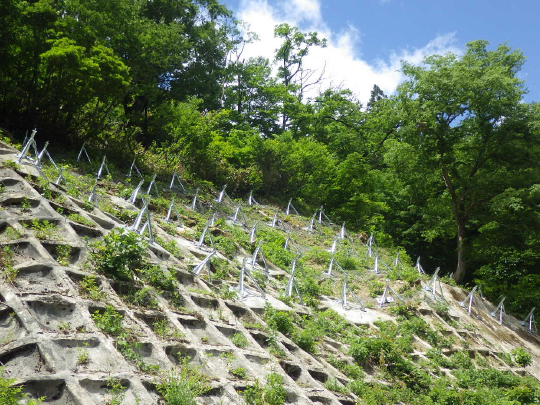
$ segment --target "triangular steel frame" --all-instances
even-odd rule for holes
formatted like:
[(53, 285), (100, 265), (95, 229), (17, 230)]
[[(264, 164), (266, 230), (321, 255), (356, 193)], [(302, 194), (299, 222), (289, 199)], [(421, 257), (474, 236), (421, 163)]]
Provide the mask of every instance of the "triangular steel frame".
[(504, 302), (506, 298), (507, 297), (503, 296), (495, 309), (489, 314), (493, 317), (496, 318), (499, 324), (502, 325), (504, 321), (504, 318), (506, 314), (504, 304)]
[(369, 270), (375, 274), (380, 274), (379, 263), (379, 257), (377, 254), (374, 259), (374, 264), (372, 269)]
[(297, 210), (296, 209), (292, 204), (292, 199), (291, 197), (288, 203), (285, 211), (285, 215), (292, 215), (291, 212), (298, 216), (299, 215)]
[[(17, 163), (21, 164), (22, 159), (26, 159), (30, 161), (33, 165), (37, 164), (39, 154), (36, 141), (35, 140), (35, 136), (37, 132), (37, 129), (34, 129), (27, 140), (25, 136), (25, 141), (22, 148), (20, 153), (16, 155), (18, 159)], [(35, 158), (30, 158), (28, 155), (30, 148), (34, 149)]]
[(440, 267), (437, 267), (432, 277), (429, 282), (423, 289), (431, 293), (432, 299), (437, 300), (441, 299), (446, 302), (443, 291), (442, 284), (439, 277)]
[(199, 188), (196, 188), (195, 193), (190, 206), (191, 210), (196, 211), (197, 211), (197, 204), (201, 205), (198, 199)]
[(248, 289), (245, 285), (245, 276), (247, 275), (254, 284), (258, 291), (261, 297), (266, 300), (266, 295), (264, 291), (246, 266), (247, 258), (244, 257), (241, 270), (239, 283), (237, 287), (233, 287), (230, 289), (236, 291), (239, 299), (244, 300), (251, 296), (257, 296), (256, 293)]
[(385, 288), (381, 297), (376, 298), (377, 303), (379, 304), (379, 308), (381, 308), (385, 305), (396, 301), (389, 295), (393, 295), (396, 298), (400, 300), (405, 305), (405, 301), (390, 287), (390, 279), (386, 279), (386, 284)]
[(323, 224), (323, 220), (326, 219), (327, 222), (328, 220), (329, 225), (333, 225), (333, 223), (327, 215), (325, 214), (323, 205), (322, 204), (318, 212), (318, 222), (321, 226)]
[(125, 176), (131, 178), (133, 169), (135, 169), (136, 172), (140, 179), (141, 178), (142, 180), (143, 176), (140, 171), (136, 165), (136, 158), (135, 156), (131, 165), (128, 174)]
[(89, 156), (85, 147), (85, 144), (87, 143), (84, 142), (78, 154), (76, 161), (79, 162), (82, 156), (82, 155), (84, 151), (84, 154), (89, 163), (91, 163), (91, 160)]
[(348, 239), (348, 238), (345, 227), (345, 222), (343, 222), (343, 223), (338, 234), (338, 238), (341, 240), (343, 240)]
[(537, 334), (537, 329), (535, 320), (534, 315), (535, 307), (533, 307), (529, 313), (521, 323), (522, 326), (527, 327), (527, 332), (531, 334)]
[[(253, 270), (254, 270), (258, 267), (260, 268), (262, 273), (268, 278), (269, 274), (269, 270), (267, 262), (262, 251), (262, 246), (263, 240), (259, 240), (258, 245), (257, 245), (251, 258), (251, 263), (250, 263)], [(264, 265), (264, 267), (262, 266), (258, 263), (258, 259), (260, 256), (260, 259)]]
[(415, 266), (420, 276), (421, 275), (426, 274), (423, 268), (420, 263), (420, 256), (418, 256)]
[(295, 292), (299, 299), (301, 305), (305, 305), (304, 304), (300, 291), (299, 291), (295, 276), (296, 270), (297, 257), (295, 257), (292, 262), (291, 267), (291, 272), (285, 290), (285, 295), (289, 297), (293, 297), (293, 292)]
[(135, 204), (136, 200), (141, 188), (144, 183), (144, 179), (142, 179), (136, 187), (128, 200), (129, 203), (134, 204)]
[(374, 253), (373, 245), (375, 244), (374, 241), (374, 235), (372, 231), (366, 243), (367, 249), (367, 253), (368, 257), (372, 257)]
[[(145, 230), (148, 230), (149, 235), (148, 238), (149, 243), (152, 244), (154, 243), (154, 235), (151, 222), (151, 216), (150, 211), (148, 207), (150, 201), (150, 197), (143, 199), (143, 205), (140, 210), (134, 222), (131, 226), (126, 228), (137, 233), (140, 235), (144, 234)], [(141, 226), (143, 219), (147, 221)]]
[(229, 217), (235, 225), (237, 223), (239, 215), (241, 217), (243, 221), (243, 222), (239, 224), (246, 227), (247, 221), (242, 211), (242, 204), (240, 203), (236, 206), (234, 215), (230, 217)]
[(283, 249), (286, 250), (290, 249), (290, 247), (292, 247), (296, 250), (296, 254), (301, 256), (304, 253), (300, 248), (294, 241), (291, 237), (289, 232), (283, 246)]
[(175, 178), (180, 187), (182, 195), (183, 194), (187, 194), (186, 188), (184, 186), (180, 178), (177, 173), (177, 170), (175, 170), (172, 176), (171, 181), (168, 189), (172, 191), (175, 186)]
[(258, 222), (256, 222), (252, 227), (249, 232), (248, 237), (249, 235), (249, 242), (250, 244), (254, 244), (256, 240), (256, 229), (258, 225)]
[(171, 223), (172, 222), (171, 217), (172, 213), (174, 212), (177, 218), (177, 220), (180, 226), (182, 226), (182, 221), (175, 204), (175, 197), (174, 195), (169, 206), (165, 220), (165, 222)]
[(98, 184), (97, 179), (96, 182), (93, 186), (90, 192), (89, 196), (87, 200), (88, 202), (94, 205), (98, 205), (98, 201), (96, 189)]
[(196, 275), (196, 276), (200, 276), (200, 274), (205, 267), (207, 267), (208, 276), (209, 280), (207, 281), (211, 282), (211, 278), (212, 278), (210, 266), (210, 261), (212, 258), (217, 252), (215, 249), (209, 253), (200, 263), (193, 268), (192, 273)]
[(146, 195), (150, 195), (151, 193), (152, 186), (153, 186), (156, 194), (156, 197), (160, 197), (160, 195), (159, 191), (157, 187), (156, 178), (157, 178), (157, 174), (154, 174), (152, 177), (146, 192)]
[(106, 162), (106, 155), (104, 155), (102, 161), (102, 162), (99, 168), (96, 176), (96, 180), (100, 180), (101, 177), (104, 169), (106, 170), (108, 175), (111, 176), (108, 166)]
[[(365, 312), (366, 310), (365, 306), (356, 294), (352, 290), (348, 285), (348, 280), (349, 274), (335, 261), (335, 266), (342, 272), (343, 276), (343, 283), (341, 291), (341, 297), (337, 302), (342, 305), (345, 310), (355, 309), (360, 310)], [(350, 304), (347, 296), (347, 292), (351, 294), (356, 304)]]
[[(317, 218), (318, 211), (316, 211), (313, 215), (310, 220), (310, 223), (308, 227), (308, 231), (309, 233), (313, 233), (315, 230), (318, 224), (317, 220), (316, 222), (316, 216)], [(320, 227), (317, 229), (320, 235), (322, 232)]]
[(59, 173), (56, 179), (53, 184), (60, 186), (62, 182), (66, 188), (68, 187), (67, 183), (63, 175), (64, 169), (61, 167), (57, 169)]
[(469, 293), (466, 298), (462, 301), (457, 303), (463, 308), (466, 308), (469, 316), (472, 316), (472, 310), (474, 305), (476, 305), (477, 309), (477, 319), (481, 319), (480, 313), (476, 301), (476, 296), (475, 294), (479, 286), (475, 286)]
[(214, 251), (216, 249), (215, 247), (213, 238), (211, 232), (209, 232), (209, 224), (207, 224), (203, 230), (201, 235), (199, 239), (195, 244), (198, 248), (204, 248), (205, 237), (207, 234), (210, 242), (210, 245)]
[(214, 212), (216, 211), (212, 212), (212, 215), (208, 221), (208, 225), (211, 227), (213, 227), (215, 226), (216, 218), (216, 212)]
[(259, 205), (260, 205), (255, 199), (253, 196), (253, 190), (251, 190), (248, 197), (247, 202), (248, 206)]
[(228, 199), (228, 203), (232, 205), (234, 204), (232, 200), (226, 192), (227, 184), (225, 184), (222, 189), (218, 195), (218, 196), (214, 201), (218, 203), (222, 203), (225, 204), (224, 199), (226, 198)]

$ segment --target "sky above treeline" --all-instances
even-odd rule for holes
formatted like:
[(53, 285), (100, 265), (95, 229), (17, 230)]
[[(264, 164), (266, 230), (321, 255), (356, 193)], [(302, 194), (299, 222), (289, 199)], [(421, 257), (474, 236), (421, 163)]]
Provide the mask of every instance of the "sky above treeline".
[(365, 104), (372, 88), (375, 83), (387, 94), (392, 94), (403, 77), (400, 72), (401, 60), (418, 63), (428, 54), (463, 53), (467, 42), (482, 39), (489, 41), (493, 49), (498, 45), (506, 42), (510, 47), (522, 50), (527, 60), (519, 76), (530, 91), (524, 98), (525, 102), (540, 101), (540, 2), (536, 0), (527, 0), (516, 2), (496, 0), (231, 0), (220, 0), (241, 20), (248, 24), (249, 30), (258, 34), (260, 40), (246, 47), (241, 57), (264, 56), (271, 59), (280, 42), (272, 37), (275, 24), (288, 23), (306, 31), (316, 31), (329, 42), (326, 49), (313, 49), (306, 61), (307, 66), (320, 72), (324, 69), (324, 88), (330, 86), (348, 88)]

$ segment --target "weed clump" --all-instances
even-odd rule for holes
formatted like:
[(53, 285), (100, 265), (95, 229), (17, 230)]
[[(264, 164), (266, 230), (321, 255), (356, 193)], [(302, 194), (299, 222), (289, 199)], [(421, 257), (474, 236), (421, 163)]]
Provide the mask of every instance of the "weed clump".
[(196, 368), (189, 364), (187, 359), (184, 358), (177, 369), (170, 371), (157, 386), (157, 390), (163, 397), (169, 405), (197, 405), (195, 398), (204, 394), (208, 389), (208, 379)]
[(266, 376), (266, 383), (263, 387), (257, 380), (254, 385), (249, 386), (243, 393), (244, 399), (248, 405), (283, 405), (287, 397), (286, 392), (283, 386), (283, 377), (276, 373), (271, 373)]
[(105, 236), (102, 241), (98, 241), (92, 245), (91, 259), (97, 271), (116, 279), (121, 280), (132, 280), (134, 275), (134, 270), (143, 266), (143, 255), (146, 250), (147, 246), (143, 239), (137, 234), (133, 232), (129, 232), (115, 229)]

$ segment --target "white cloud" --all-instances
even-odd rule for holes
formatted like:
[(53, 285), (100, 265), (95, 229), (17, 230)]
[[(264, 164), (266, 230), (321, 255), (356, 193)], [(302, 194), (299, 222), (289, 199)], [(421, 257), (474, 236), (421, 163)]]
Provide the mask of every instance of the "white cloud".
[[(375, 83), (387, 94), (393, 94), (403, 77), (399, 71), (402, 59), (418, 65), (425, 56), (436, 53), (443, 54), (448, 52), (461, 53), (454, 45), (455, 37), (454, 33), (438, 36), (421, 48), (396, 50), (388, 54), (386, 58), (370, 63), (363, 59), (360, 51), (361, 29), (350, 24), (340, 32), (332, 32), (325, 22), (321, 12), (319, 0), (277, 0), (269, 2), (265, 0), (241, 0), (238, 17), (249, 24), (250, 30), (258, 34), (260, 41), (247, 45), (243, 53), (243, 57), (262, 56), (272, 60), (275, 51), (281, 42), (273, 36), (274, 27), (281, 23), (287, 23), (298, 27), (304, 31), (317, 31), (321, 37), (327, 38), (329, 45), (325, 48), (312, 48), (305, 61), (305, 66), (311, 69), (325, 69), (326, 82), (321, 86), (325, 88), (330, 85), (348, 87), (365, 104), (369, 98), (372, 87)], [(311, 96), (316, 95), (317, 89), (311, 87)]]

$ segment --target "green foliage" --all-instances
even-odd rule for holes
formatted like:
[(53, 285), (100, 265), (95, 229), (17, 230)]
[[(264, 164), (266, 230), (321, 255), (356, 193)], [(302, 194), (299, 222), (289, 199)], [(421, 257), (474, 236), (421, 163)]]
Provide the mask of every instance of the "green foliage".
[(2, 278), (8, 283), (13, 283), (18, 274), (18, 270), (14, 266), (14, 262), (13, 258), (14, 254), (9, 245), (5, 245), (0, 251), (0, 269), (2, 269)]
[(334, 367), (350, 378), (354, 380), (363, 379), (365, 375), (364, 370), (359, 365), (355, 364), (350, 364), (343, 360), (336, 359), (336, 358), (332, 356), (328, 358), (328, 362)]
[(140, 370), (147, 373), (155, 371), (158, 366), (147, 365), (142, 360), (141, 354), (136, 349), (141, 345), (134, 340), (135, 337), (131, 331), (123, 326), (123, 321), (124, 317), (111, 306), (106, 306), (106, 308), (101, 314), (99, 311), (95, 311), (91, 316), (96, 326), (104, 332), (110, 335), (116, 339), (116, 346), (120, 353), (128, 360), (136, 363)]
[(137, 306), (141, 306), (152, 309), (157, 307), (157, 301), (155, 296), (154, 291), (151, 287), (142, 287), (144, 288), (134, 290), (123, 296), (130, 304)]
[(31, 227), (34, 231), (36, 238), (42, 240), (52, 240), (57, 238), (57, 232), (56, 225), (47, 220), (43, 220), (33, 219), (31, 222)]
[(197, 405), (195, 398), (205, 393), (208, 389), (208, 378), (196, 368), (189, 364), (185, 357), (176, 369), (171, 370), (157, 385), (157, 390), (170, 405)]
[(241, 367), (237, 367), (230, 370), (229, 371), (233, 376), (242, 380), (246, 380), (247, 378), (247, 373), (245, 369)]
[(100, 301), (105, 299), (105, 293), (100, 291), (98, 286), (96, 283), (96, 278), (93, 276), (87, 276), (82, 279), (79, 285), (80, 285), (81, 294), (87, 295), (93, 300)]
[(56, 249), (56, 253), (57, 255), (56, 259), (59, 264), (63, 266), (69, 266), (70, 264), (71, 252), (71, 246), (69, 245), (57, 245)]
[(276, 373), (271, 373), (266, 376), (266, 384), (262, 387), (257, 379), (255, 383), (256, 384), (248, 386), (244, 392), (242, 393), (247, 404), (252, 405), (283, 405), (287, 397), (286, 392), (283, 386), (283, 380), (282, 376)]
[(125, 397), (125, 392), (126, 388), (122, 384), (120, 380), (116, 380), (111, 377), (107, 381), (107, 388), (108, 392), (111, 396), (107, 403), (110, 405), (120, 405)]
[(90, 315), (98, 328), (104, 331), (104, 332), (113, 336), (119, 336), (125, 330), (122, 326), (123, 316), (116, 311), (111, 306), (107, 306), (105, 310), (101, 313), (97, 311)]
[(5, 230), (3, 235), (8, 241), (21, 239), (24, 235), (24, 234), (13, 227), (12, 226), (8, 226)]
[(511, 351), (512, 358), (515, 362), (516, 363), (522, 367), (524, 367), (529, 366), (532, 362), (532, 358), (531, 354), (527, 352), (522, 348), (516, 348)]
[(19, 170), (21, 169), (20, 165), (15, 162), (10, 160), (7, 160), (3, 162), (3, 165), (8, 168), (14, 170)]
[(290, 336), (294, 332), (295, 328), (292, 318), (291, 313), (274, 309), (268, 302), (265, 306), (265, 310), (264, 314), (266, 322), (271, 329), (281, 332), (285, 335)]
[(21, 392), (23, 387), (13, 387), (15, 380), (8, 378), (4, 375), (4, 371), (3, 366), (0, 370), (0, 403), (7, 405), (15, 405), (19, 404), (19, 401), (23, 396)]
[(235, 333), (231, 338), (231, 342), (236, 346), (240, 348), (244, 348), (248, 346), (249, 344), (248, 340), (247, 339), (244, 335), (243, 333), (239, 332), (240, 333)]
[(156, 265), (146, 265), (141, 268), (137, 270), (140, 278), (145, 282), (158, 289), (166, 291), (175, 291), (177, 283), (173, 273), (174, 270), (168, 269), (163, 269)]
[(308, 328), (302, 329), (304, 330), (297, 331), (293, 334), (292, 339), (299, 347), (308, 352), (314, 354), (317, 347), (315, 337), (313, 331)]
[(95, 225), (92, 222), (81, 215), (76, 213), (72, 213), (67, 216), (67, 218), (70, 220), (74, 222), (80, 223), (80, 224), (92, 227)]
[(218, 250), (225, 256), (230, 259), (232, 259), (237, 251), (237, 247), (232, 239), (226, 236), (219, 235), (214, 238), (214, 244), (217, 250)]
[(12, 386), (16, 381), (16, 379), (9, 378), (5, 375), (4, 368), (0, 366), (0, 403), (4, 405), (17, 405), (22, 403), (23, 400), (25, 405), (40, 405), (45, 398), (35, 399), (27, 399), (28, 395), (22, 393), (23, 386)]
[(100, 241), (97, 242), (92, 245), (91, 259), (97, 271), (120, 280), (133, 280), (134, 270), (142, 266), (143, 256), (146, 250), (146, 244), (140, 236), (133, 232), (114, 229)]

